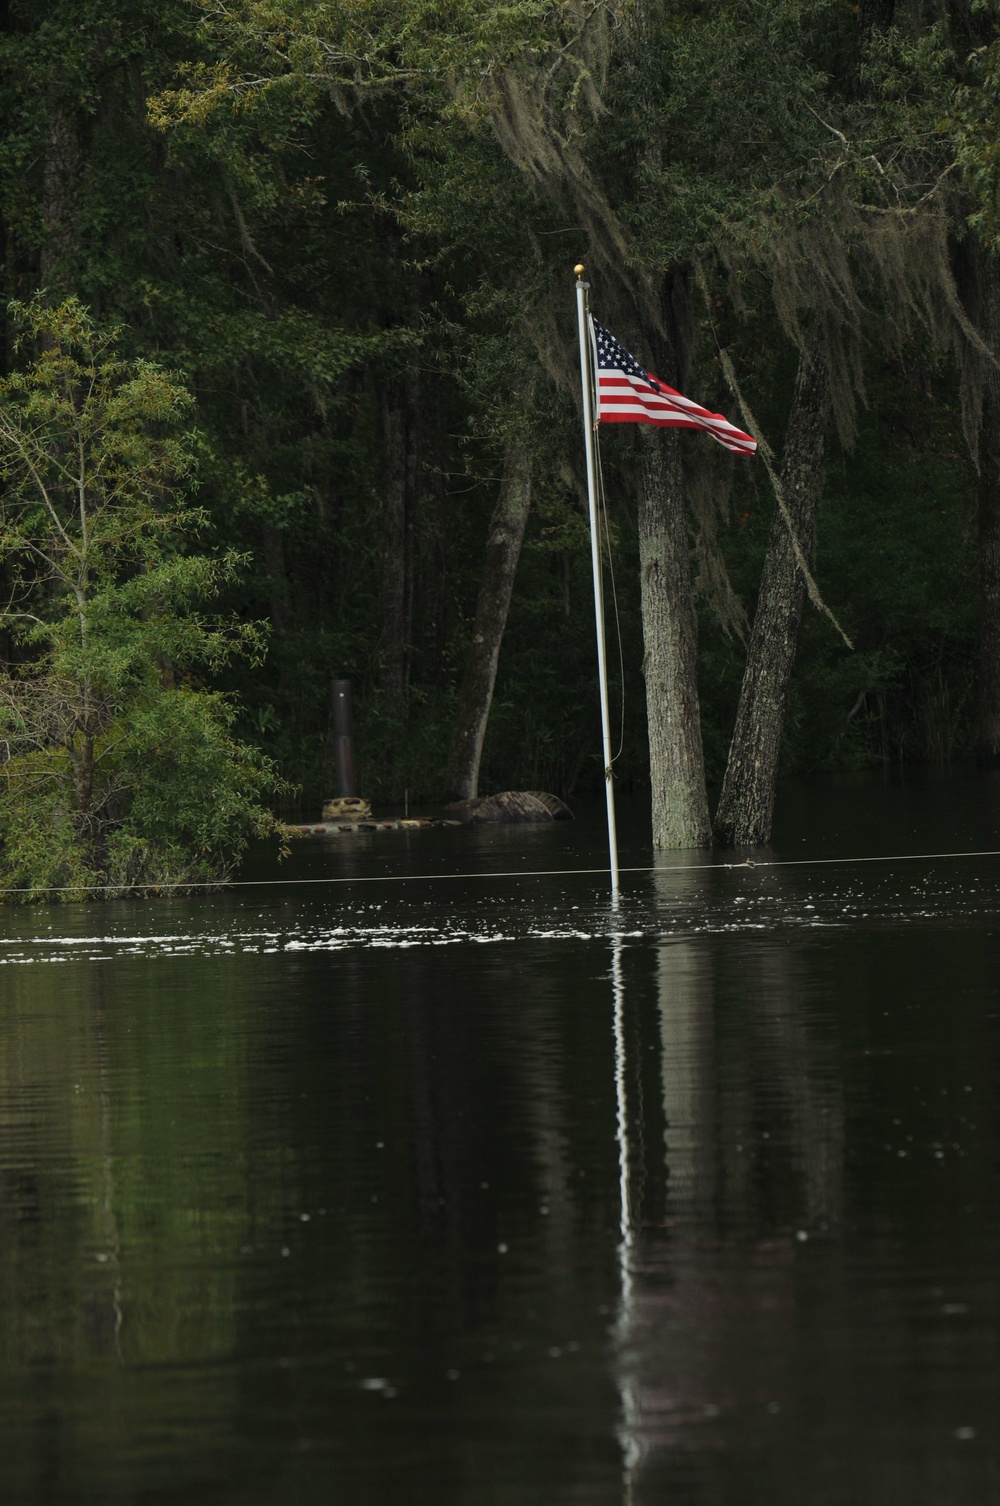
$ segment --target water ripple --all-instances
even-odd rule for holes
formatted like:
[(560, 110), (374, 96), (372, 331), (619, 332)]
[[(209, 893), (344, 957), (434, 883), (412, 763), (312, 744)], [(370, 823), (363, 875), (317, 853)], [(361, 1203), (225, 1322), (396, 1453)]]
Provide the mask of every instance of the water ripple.
[(333, 904), (323, 895), (280, 896), (262, 907), (233, 894), (212, 901), (171, 901), (169, 926), (158, 905), (130, 905), (110, 918), (105, 907), (71, 907), (64, 913), (45, 911), (46, 928), (33, 929), (40, 912), (6, 912), (0, 937), (0, 966), (118, 958), (311, 953), (372, 949), (400, 949), (509, 943), (681, 937), (940, 924), (955, 925), (992, 923), (1000, 909), (1000, 891), (991, 870), (959, 883), (951, 872), (924, 872), (908, 884), (891, 875), (844, 881), (741, 874), (657, 876), (626, 891), (617, 911), (591, 886), (507, 886), (500, 892), (437, 890), (430, 899), (399, 892), (376, 904)]

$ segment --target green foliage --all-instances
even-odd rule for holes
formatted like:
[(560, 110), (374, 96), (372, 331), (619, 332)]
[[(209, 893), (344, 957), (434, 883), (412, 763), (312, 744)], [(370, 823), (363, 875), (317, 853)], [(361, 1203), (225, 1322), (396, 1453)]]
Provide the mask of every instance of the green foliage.
[[(815, 568), (822, 590), (859, 645), (850, 657), (808, 616), (786, 758), (801, 769), (968, 748), (975, 637), (969, 479), (955, 434), (935, 421), (916, 456), (897, 399), (914, 329), (931, 330), (927, 382), (951, 391), (944, 312), (925, 291), (948, 264), (948, 235), (997, 240), (997, 5), (896, 7), (897, 25), (860, 37), (857, 9), (841, 0), (643, 0), (593, 5), (577, 0), (337, 0), (227, 0), (224, 5), (144, 0), (16, 0), (0, 46), (0, 217), (6, 297), (75, 297), (121, 329), (116, 343), (81, 356), (72, 329), (5, 348), (5, 408), (33, 433), (70, 542), (79, 543), (54, 463), (75, 402), (64, 361), (109, 371), (103, 398), (122, 416), (86, 438), (130, 518), (126, 531), (97, 520), (84, 641), (74, 612), (70, 550), (52, 553), (53, 517), (24, 474), (9, 469), (1, 643), (9, 752), (32, 799), (19, 828), (25, 879), (184, 872), (196, 852), (206, 874), (224, 863), (238, 783), (259, 806), (271, 774), (250, 745), (277, 760), (313, 810), (329, 791), (329, 677), (354, 680), (364, 792), (382, 799), (438, 794), (505, 440), (526, 428), (536, 460), (535, 500), (503, 651), (483, 783), (598, 786), (591, 620), (570, 268), (579, 257), (592, 266), (597, 313), (642, 318), (653, 341), (665, 317), (664, 280), (700, 269), (707, 289), (683, 312), (694, 396), (737, 417), (718, 368), (724, 345), (765, 434), (780, 450), (796, 342), (818, 328), (836, 365), (843, 434), (868, 393), (855, 452), (832, 461)], [(722, 772), (744, 648), (717, 623), (721, 558), (744, 608), (751, 613), (773, 504), (759, 465), (727, 469), (704, 436), (684, 436), (703, 591), (702, 699), (709, 764)], [(604, 445), (625, 652), (625, 778), (644, 778), (642, 656), (629, 447), (620, 435)], [(391, 706), (384, 689), (384, 410), (406, 408), (406, 707)], [(90, 711), (102, 831), (89, 847), (80, 823), (81, 727), (65, 741), (74, 685), (101, 686)], [(155, 816), (158, 787), (174, 811), (180, 852)], [(931, 729), (940, 676), (950, 704), (947, 736)], [(189, 785), (157, 749), (188, 745)], [(251, 623), (270, 620), (266, 663)], [(220, 791), (209, 812), (199, 808), (199, 787)], [(228, 625), (202, 615), (212, 598)]]
[(201, 610), (241, 563), (235, 555), (215, 557), (192, 551), (206, 515), (188, 500), (195, 481), (190, 395), (175, 378), (149, 361), (122, 359), (117, 352), (120, 331), (100, 332), (80, 303), (71, 299), (51, 309), (39, 301), (11, 309), (21, 330), (16, 349), (24, 364), (0, 383), (0, 564), (5, 566), (9, 599), (2, 620), (16, 659), (0, 676), (0, 813), (0, 892), (117, 887), (221, 878), (252, 837), (276, 830), (260, 801), (280, 785), (271, 766), (230, 734), (236, 711), (223, 697), (197, 683), (198, 672), (223, 666), (235, 653), (260, 659), (264, 643), (258, 627), (208, 618)]

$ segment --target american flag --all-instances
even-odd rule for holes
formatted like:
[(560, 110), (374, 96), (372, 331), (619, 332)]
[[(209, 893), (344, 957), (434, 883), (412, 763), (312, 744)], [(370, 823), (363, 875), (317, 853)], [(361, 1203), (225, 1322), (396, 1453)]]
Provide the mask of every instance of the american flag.
[(733, 425), (721, 414), (713, 413), (675, 391), (643, 367), (620, 342), (591, 316), (590, 322), (597, 375), (597, 421), (607, 423), (647, 423), (664, 426), (705, 430), (723, 446), (734, 453), (752, 455), (757, 447), (757, 441)]

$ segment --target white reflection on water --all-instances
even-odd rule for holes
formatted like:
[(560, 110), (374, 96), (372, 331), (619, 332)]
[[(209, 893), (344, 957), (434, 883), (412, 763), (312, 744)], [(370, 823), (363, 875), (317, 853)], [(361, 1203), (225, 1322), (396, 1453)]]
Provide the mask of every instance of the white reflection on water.
[(342, 926), (297, 932), (278, 932), (237, 929), (222, 933), (211, 931), (147, 935), (43, 935), (13, 939), (0, 937), (0, 965), (95, 961), (121, 956), (153, 957), (226, 955), (233, 953), (256, 954), (327, 952), (350, 949), (401, 948), (506, 942), (521, 940), (590, 940), (593, 932), (567, 928), (529, 928), (519, 931), (499, 929), (493, 923), (476, 930), (463, 926)]
[(381, 902), (365, 904), (344, 892), (302, 890), (250, 902), (236, 890), (212, 897), (42, 909), (0, 908), (0, 965), (137, 957), (326, 952), (353, 949), (433, 947), (471, 944), (648, 937), (667, 941), (714, 935), (981, 920), (1000, 910), (1000, 866), (985, 860), (960, 868), (948, 863), (913, 871), (864, 871), (860, 877), (817, 876), (801, 868), (747, 871), (708, 866), (694, 853), (689, 872), (672, 868), (637, 879), (623, 892), (621, 909), (612, 911), (603, 888), (588, 881), (572, 885), (523, 880), (465, 888), (459, 896), (449, 884), (392, 885)]

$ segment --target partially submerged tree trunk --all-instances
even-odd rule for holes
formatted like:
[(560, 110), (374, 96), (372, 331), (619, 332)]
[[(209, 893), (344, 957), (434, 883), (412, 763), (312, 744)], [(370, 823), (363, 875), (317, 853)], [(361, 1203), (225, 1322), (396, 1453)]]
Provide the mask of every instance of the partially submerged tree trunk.
[(639, 493), (638, 526), (641, 602), (652, 802), (652, 837), (654, 850), (688, 848), (709, 845), (711, 830), (705, 780), (696, 664), (697, 636), (691, 585), (690, 560), (679, 435), (675, 430), (639, 426)]
[(492, 516), (476, 610), (473, 634), (465, 665), (454, 724), (445, 781), (447, 798), (466, 800), (477, 797), (480, 764), (487, 723), (494, 691), (498, 661), (529, 511), (532, 481), (530, 456), (523, 440), (512, 440), (508, 446), (498, 500)]
[[(784, 730), (788, 692), (795, 656), (806, 586), (785, 518), (776, 506), (769, 538), (734, 729), (714, 830), (715, 842), (722, 847), (763, 845), (770, 840), (778, 765)], [(816, 519), (822, 492), (825, 439), (830, 410), (829, 380), (826, 365), (818, 351), (801, 356), (782, 458), (781, 486), (802, 555), (808, 561), (814, 548)]]
[[(676, 429), (636, 425), (639, 572), (652, 811), (652, 844), (655, 851), (709, 846), (711, 827), (706, 788), (697, 677), (697, 621), (693, 598), (688, 521), (684, 483), (682, 438)], [(619, 307), (613, 311), (614, 325), (634, 354), (666, 380), (684, 391), (687, 376), (685, 355), (692, 348), (694, 327), (688, 277), (675, 270), (666, 276), (656, 295), (662, 321), (657, 329), (649, 308), (621, 289)]]

